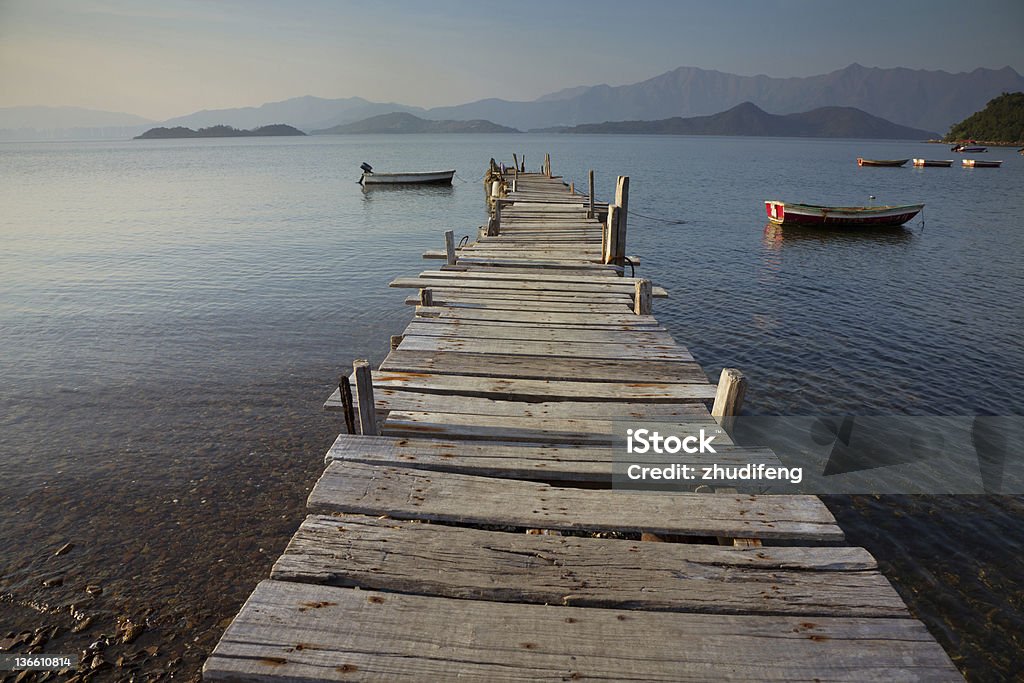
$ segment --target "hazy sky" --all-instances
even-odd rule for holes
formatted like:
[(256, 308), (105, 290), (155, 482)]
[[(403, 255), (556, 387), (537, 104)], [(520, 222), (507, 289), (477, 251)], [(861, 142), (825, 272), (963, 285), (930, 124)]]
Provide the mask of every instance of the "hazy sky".
[(899, 66), (956, 71), (1009, 66), (1024, 74), (1024, 0), (792, 0), (675, 2), (668, 0), (529, 0), (484, 3), (479, 0), (244, 1), (184, 0), (0, 0), (0, 105), (69, 105), (133, 113), (159, 120), (201, 109), (246, 106), (308, 94), (331, 98), (353, 96), (425, 106), (460, 103), (481, 98), (530, 99), (568, 86), (634, 83), (684, 64), (746, 75), (801, 76), (826, 72), (857, 62), (867, 66)]

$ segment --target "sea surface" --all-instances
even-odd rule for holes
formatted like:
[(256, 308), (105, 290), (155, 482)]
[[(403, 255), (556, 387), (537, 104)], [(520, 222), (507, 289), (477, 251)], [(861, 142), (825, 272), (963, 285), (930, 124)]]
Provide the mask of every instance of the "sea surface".
[[(303, 518), (305, 496), (323, 467), (323, 455), (343, 425), (320, 406), (355, 357), (378, 361), (412, 315), (403, 290), (387, 289), (388, 280), (432, 267), (420, 253), (443, 247), (443, 230), (474, 236), (485, 218), (481, 177), (489, 157), (510, 161), (514, 151), (534, 170), (550, 151), (555, 171), (585, 190), (587, 169), (596, 170), (598, 199), (608, 200), (618, 174), (631, 176), (628, 252), (643, 257), (637, 272), (668, 288), (672, 298), (655, 301), (655, 313), (715, 380), (722, 366), (741, 367), (750, 380), (745, 413), (765, 415), (1019, 415), (1024, 413), (1024, 159), (1012, 149), (992, 149), (980, 158), (1004, 159), (1002, 169), (857, 168), (854, 158), (957, 158), (947, 147), (914, 142), (669, 136), (411, 135), (250, 139), (0, 143), (0, 642), (41, 633), (44, 653), (101, 653), (103, 676), (193, 677), (219, 635)], [(853, 543), (867, 546), (907, 601), (971, 681), (1013, 680), (1024, 668), (1024, 499), (1018, 496), (934, 497), (857, 496), (826, 499)], [(903, 229), (824, 234), (766, 226), (764, 199), (826, 204), (926, 203), (924, 214)], [(453, 187), (365, 191), (356, 183), (363, 160), (380, 170), (459, 169)], [(143, 632), (130, 644), (117, 643), (127, 619)]]

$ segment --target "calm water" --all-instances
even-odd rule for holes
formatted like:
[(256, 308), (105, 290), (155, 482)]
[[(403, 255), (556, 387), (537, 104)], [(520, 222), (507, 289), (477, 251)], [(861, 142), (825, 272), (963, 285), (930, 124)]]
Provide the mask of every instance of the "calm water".
[[(947, 148), (919, 143), (766, 139), (518, 135), (0, 144), (0, 541), (0, 636), (45, 626), (62, 628), (45, 652), (74, 652), (116, 629), (118, 616), (146, 623), (146, 631), (133, 645), (104, 650), (127, 669), (193, 674), (229, 619), (279, 553), (304, 513), (304, 500), (339, 424), (319, 411), (337, 376), (357, 356), (378, 360), (410, 316), (402, 291), (385, 287), (392, 277), (425, 269), (421, 251), (442, 246), (442, 230), (471, 235), (484, 218), (480, 176), (488, 158), (524, 154), (533, 169), (550, 150), (556, 172), (584, 184), (588, 167), (596, 170), (599, 198), (608, 198), (618, 173), (631, 175), (629, 251), (644, 257), (639, 272), (670, 289), (671, 299), (657, 301), (655, 313), (715, 378), (722, 365), (742, 367), (751, 380), (747, 411), (764, 414), (1022, 414), (1024, 355), (1018, 336), (1023, 327), (1024, 159), (1011, 150), (993, 150), (987, 157), (1006, 160), (1002, 169), (861, 169), (855, 156), (951, 158)], [(1024, 546), (1024, 504), (1020, 498), (859, 498), (828, 499), (851, 539), (875, 552), (889, 577), (973, 681), (1009, 679), (1024, 668), (1024, 582), (1017, 563)], [(902, 230), (831, 236), (766, 228), (762, 201), (767, 198), (823, 203), (861, 204), (926, 202), (925, 217)], [(383, 169), (458, 168), (453, 188), (363, 192), (355, 182), (361, 160)], [(79, 612), (94, 618), (82, 635), (66, 632)]]

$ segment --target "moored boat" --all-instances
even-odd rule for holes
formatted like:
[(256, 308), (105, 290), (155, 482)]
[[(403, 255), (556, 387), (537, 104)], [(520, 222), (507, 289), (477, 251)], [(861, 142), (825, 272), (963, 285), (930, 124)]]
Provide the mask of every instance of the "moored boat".
[(953, 160), (932, 160), (915, 158), (913, 161), (913, 166), (918, 167), (951, 167), (953, 163)]
[(988, 160), (962, 159), (962, 166), (974, 168), (997, 168), (1002, 164), (1002, 160)]
[(987, 148), (982, 146), (972, 146), (965, 144), (957, 144), (952, 147), (950, 151), (965, 153), (987, 153)]
[(417, 172), (375, 173), (371, 166), (364, 162), (361, 166), (363, 173), (359, 182), (365, 186), (377, 184), (387, 185), (422, 184), (444, 184), (451, 185), (456, 170)]
[(772, 200), (766, 200), (765, 205), (769, 220), (773, 223), (784, 225), (840, 227), (894, 226), (904, 224), (918, 214), (924, 208), (923, 204), (895, 206), (871, 206), (867, 207), (847, 206), (825, 206), (791, 203)]
[(858, 166), (885, 167), (900, 167), (906, 164), (910, 159), (892, 160), (879, 160), (867, 159), (858, 157), (857, 160)]

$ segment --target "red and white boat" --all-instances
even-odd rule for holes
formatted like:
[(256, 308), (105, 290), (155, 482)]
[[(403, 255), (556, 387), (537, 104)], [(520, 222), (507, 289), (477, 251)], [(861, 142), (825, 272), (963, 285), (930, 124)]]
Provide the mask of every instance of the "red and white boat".
[(824, 206), (790, 203), (766, 199), (765, 204), (768, 217), (771, 222), (782, 225), (790, 225), (828, 227), (861, 227), (902, 225), (918, 214), (924, 208), (923, 204), (896, 206), (843, 207), (833, 206)]

